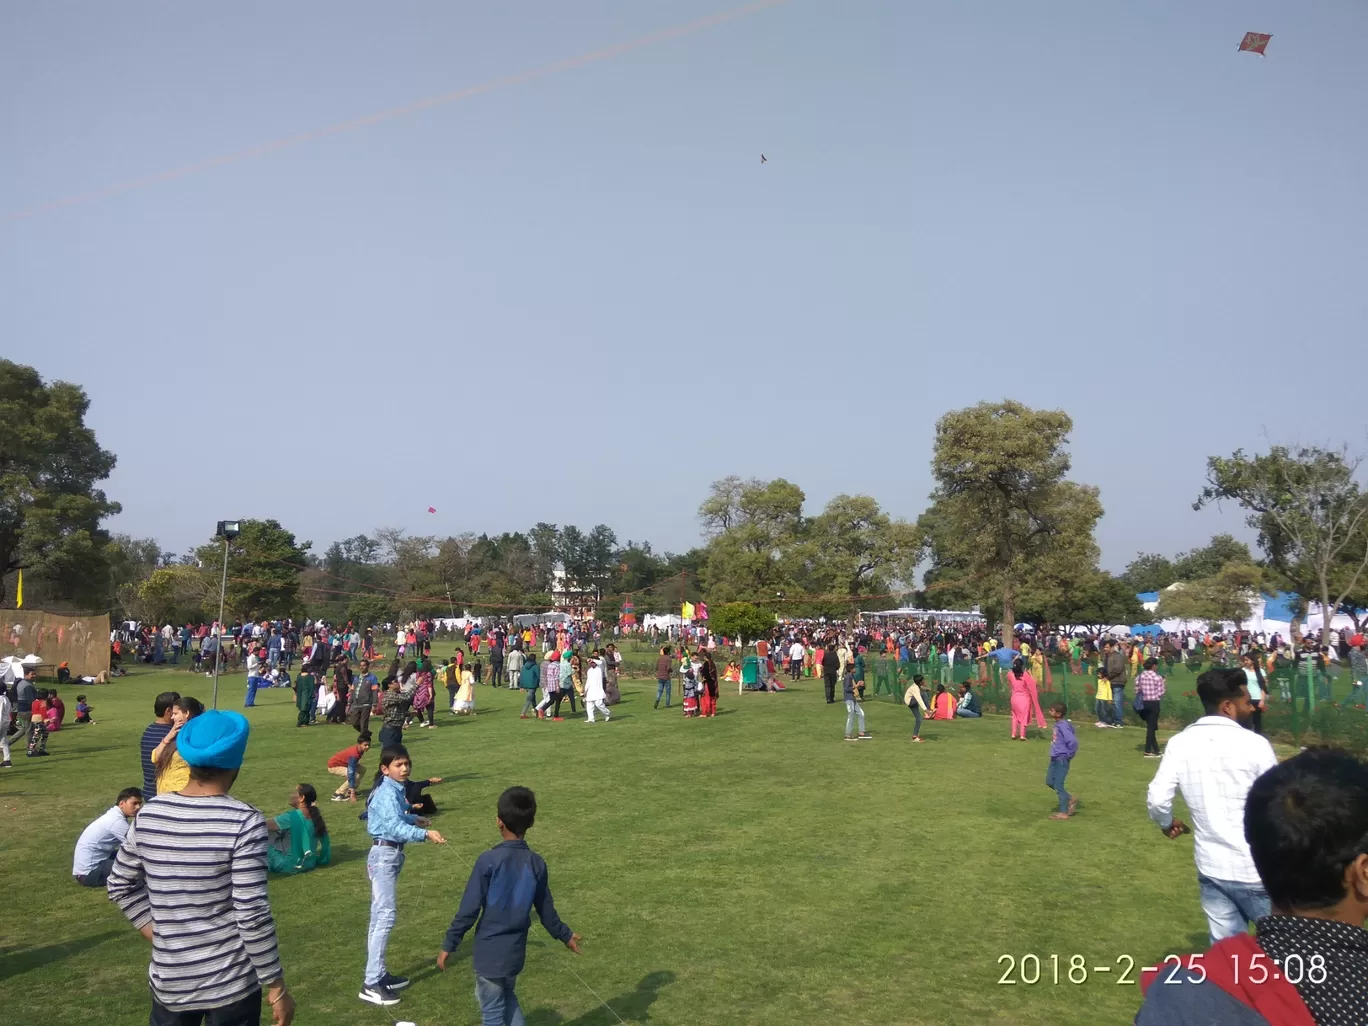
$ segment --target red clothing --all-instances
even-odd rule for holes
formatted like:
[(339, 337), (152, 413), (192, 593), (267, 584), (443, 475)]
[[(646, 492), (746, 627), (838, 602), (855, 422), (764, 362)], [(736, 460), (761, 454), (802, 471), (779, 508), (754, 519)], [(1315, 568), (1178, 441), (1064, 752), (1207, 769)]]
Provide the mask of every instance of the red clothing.
[[(1219, 987), (1222, 991), (1265, 1018), (1271, 1026), (1315, 1026), (1314, 1020), (1295, 986), (1282, 977), (1268, 974), (1256, 985), (1249, 967), (1254, 965), (1253, 956), (1260, 955), (1266, 965), (1273, 964), (1255, 937), (1248, 934), (1238, 934), (1219, 942), (1198, 958), (1205, 973), (1205, 982)], [(1140, 981), (1142, 991), (1147, 992), (1159, 977), (1165, 977), (1173, 971), (1172, 963), (1166, 963), (1153, 973), (1142, 971)], [(1184, 973), (1190, 973), (1194, 956), (1184, 958)]]
[(757, 655), (762, 659), (767, 657), (769, 652), (769, 647), (768, 642), (763, 639), (757, 642)]
[(56, 710), (59, 724), (65, 721), (65, 706), (59, 696), (54, 696), (51, 702), (51, 707)]
[(31, 706), (31, 717), (41, 720), (45, 720), (47, 711), (47, 703), (42, 699), (34, 699)]
[(354, 758), (359, 762), (365, 754), (361, 751), (361, 746), (357, 744), (349, 747), (337, 753), (329, 758), (327, 764), (328, 768), (345, 768), (350, 760)]

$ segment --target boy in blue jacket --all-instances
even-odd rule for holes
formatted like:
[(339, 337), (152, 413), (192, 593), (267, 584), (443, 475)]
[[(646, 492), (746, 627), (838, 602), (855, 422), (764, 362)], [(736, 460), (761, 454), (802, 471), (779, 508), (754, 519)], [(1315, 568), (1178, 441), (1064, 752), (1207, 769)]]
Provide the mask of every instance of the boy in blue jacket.
[(1067, 707), (1062, 703), (1055, 703), (1050, 708), (1051, 716), (1055, 722), (1049, 755), (1050, 762), (1045, 781), (1046, 785), (1057, 792), (1059, 803), (1058, 810), (1048, 818), (1053, 819), (1066, 819), (1073, 815), (1077, 805), (1077, 798), (1066, 791), (1064, 785), (1072, 760), (1078, 751), (1078, 743), (1072, 724), (1067, 718)]
[(520, 1026), (524, 1021), (515, 993), (516, 978), (525, 965), (526, 945), (533, 907), (549, 934), (579, 955), (581, 938), (559, 919), (549, 887), (547, 863), (527, 846), (523, 836), (535, 821), (536, 801), (532, 790), (517, 786), (505, 790), (498, 800), (497, 826), (504, 842), (478, 856), (456, 914), (448, 930), (435, 964), (444, 971), (449, 957), (471, 927), (475, 926), (475, 949), (472, 962), (476, 977), (476, 994), (485, 1022)]

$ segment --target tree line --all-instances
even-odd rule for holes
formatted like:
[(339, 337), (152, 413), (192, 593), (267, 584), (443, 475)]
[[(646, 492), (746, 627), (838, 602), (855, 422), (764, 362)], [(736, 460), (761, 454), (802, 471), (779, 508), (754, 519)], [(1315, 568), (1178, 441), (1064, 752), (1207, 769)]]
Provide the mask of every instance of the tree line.
[[(910, 603), (920, 608), (978, 607), (1007, 634), (1014, 623), (1106, 625), (1148, 621), (1135, 593), (1161, 590), (1160, 616), (1238, 620), (1252, 591), (1281, 587), (1328, 608), (1361, 614), (1368, 605), (1368, 501), (1358, 481), (1359, 460), (1345, 448), (1270, 446), (1267, 453), (1211, 457), (1193, 506), (1234, 503), (1244, 511), (1259, 553), (1226, 534), (1174, 558), (1142, 552), (1118, 575), (1101, 570), (1094, 529), (1104, 510), (1097, 487), (1070, 479), (1070, 416), (1004, 399), (949, 412), (937, 422), (931, 464), (934, 486), (927, 509), (914, 521), (892, 517), (870, 496), (841, 494), (810, 515), (802, 488), (788, 481), (725, 477), (713, 483), (698, 512), (704, 544), (684, 553), (657, 553), (648, 542), (620, 542), (612, 528), (538, 523), (523, 531), (438, 537), (383, 528), (330, 543), (321, 553), (273, 519), (248, 519), (230, 546), (226, 615), (246, 619), (307, 614), (374, 624), (421, 615), (510, 612), (548, 607), (557, 589), (611, 620), (628, 598), (638, 614), (677, 610), (680, 602), (745, 603), (763, 615), (847, 617), (860, 610)], [(0, 359), (0, 603), (13, 604), (16, 571), (24, 569), (26, 606), (97, 611), (149, 621), (213, 618), (216, 612), (224, 546), (213, 539), (185, 554), (171, 554), (152, 539), (109, 534), (102, 524), (121, 508), (100, 489), (116, 463), (84, 422), (89, 402), (79, 385), (43, 381), (35, 369)]]

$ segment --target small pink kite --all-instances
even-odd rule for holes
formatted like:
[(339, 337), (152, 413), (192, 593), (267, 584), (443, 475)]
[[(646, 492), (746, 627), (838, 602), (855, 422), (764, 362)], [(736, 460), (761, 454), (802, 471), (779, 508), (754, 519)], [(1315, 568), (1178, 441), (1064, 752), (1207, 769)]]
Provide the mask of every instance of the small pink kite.
[(435, 514), (437, 511), (435, 507), (429, 506), (426, 511), (430, 514)]
[(1267, 34), (1252, 32), (1247, 32), (1239, 46), (1239, 51), (1245, 51), (1257, 53), (1261, 56), (1265, 56), (1265, 50), (1271, 39), (1271, 34)]

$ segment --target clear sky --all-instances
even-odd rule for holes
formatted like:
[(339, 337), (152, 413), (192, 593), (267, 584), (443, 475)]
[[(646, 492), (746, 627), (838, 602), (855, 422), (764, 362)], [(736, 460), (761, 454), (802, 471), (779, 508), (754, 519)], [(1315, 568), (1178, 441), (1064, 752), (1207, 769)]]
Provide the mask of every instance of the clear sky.
[[(492, 82), (729, 10), (728, 0), (534, 0), (475, 2), (98, 2), (0, 5), (0, 353), (88, 389), (93, 427), (120, 461), (107, 489), (125, 508), (113, 526), (184, 551), (226, 517), (275, 517), (316, 546), (384, 524), (440, 534), (598, 521), (672, 551), (697, 543), (696, 509), (710, 481), (729, 473), (792, 479), (816, 509), (836, 492), (871, 493), (892, 513), (914, 518), (926, 505), (934, 421), (948, 409), (1006, 396), (1073, 415), (1074, 477), (1101, 486), (1104, 565), (1117, 570), (1138, 550), (1177, 551), (1240, 523), (1235, 513), (1191, 512), (1207, 455), (1275, 440), (1364, 444), (1363, 325), (1368, 322), (1368, 155), (1362, 106), (1368, 93), (1368, 7), (1359, 0), (1151, 0), (786, 1), (707, 28), (358, 128), (75, 204), (59, 201), (442, 94)], [(1247, 30), (1274, 33), (1266, 59), (1235, 50)]]

